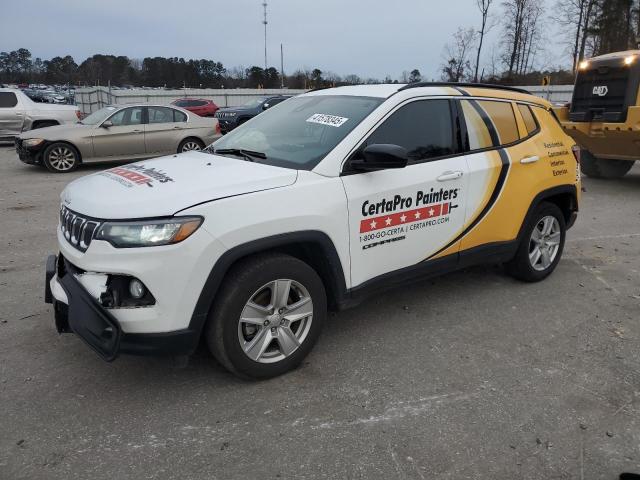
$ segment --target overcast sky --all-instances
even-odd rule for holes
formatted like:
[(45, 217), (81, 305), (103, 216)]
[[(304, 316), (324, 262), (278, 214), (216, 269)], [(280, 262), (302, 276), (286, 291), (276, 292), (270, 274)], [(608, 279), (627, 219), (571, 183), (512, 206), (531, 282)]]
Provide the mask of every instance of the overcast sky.
[[(262, 0), (54, 0), (5, 0), (0, 18), (0, 51), (9, 51), (25, 46), (36, 57), (47, 59), (53, 56), (71, 54), (78, 63), (94, 53), (126, 55), (132, 58), (155, 56), (215, 59), (228, 67), (264, 65), (264, 37), (262, 21)], [(343, 75), (353, 73), (363, 76), (398, 78), (404, 70), (419, 69), (425, 77), (438, 79), (444, 45), (458, 26), (478, 26), (479, 18), (475, 0), (268, 0), (268, 57), (270, 66), (280, 66), (280, 43), (284, 44), (286, 74), (300, 67), (317, 68)], [(561, 54), (562, 48), (549, 39), (546, 54), (541, 54), (539, 63), (549, 66), (567, 62)], [(496, 27), (487, 42), (485, 59), (490, 58), (491, 49), (498, 39), (500, 27)], [(496, 0), (494, 10), (498, 17), (500, 0)]]

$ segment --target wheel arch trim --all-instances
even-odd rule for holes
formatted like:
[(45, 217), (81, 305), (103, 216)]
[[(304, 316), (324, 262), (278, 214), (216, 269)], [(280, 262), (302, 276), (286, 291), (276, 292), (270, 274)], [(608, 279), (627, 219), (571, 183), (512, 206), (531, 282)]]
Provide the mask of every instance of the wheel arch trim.
[(200, 293), (189, 324), (189, 330), (201, 333), (225, 277), (234, 264), (243, 258), (257, 254), (302, 244), (313, 244), (318, 246), (320, 250), (314, 253), (321, 256), (326, 267), (325, 276), (321, 272), (317, 272), (325, 284), (329, 303), (340, 304), (346, 293), (346, 280), (342, 263), (333, 242), (325, 232), (311, 230), (305, 230), (266, 237), (238, 245), (226, 251), (214, 264)]

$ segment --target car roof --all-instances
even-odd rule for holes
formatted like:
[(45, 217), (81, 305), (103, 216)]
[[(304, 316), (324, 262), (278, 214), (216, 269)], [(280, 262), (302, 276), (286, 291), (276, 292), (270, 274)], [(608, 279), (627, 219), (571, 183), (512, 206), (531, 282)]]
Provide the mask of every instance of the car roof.
[(317, 90), (308, 92), (302, 96), (312, 96), (335, 95), (373, 97), (387, 99), (394, 95), (401, 93), (408, 97), (425, 96), (468, 96), (493, 98), (527, 102), (550, 108), (551, 104), (542, 98), (533, 95), (525, 90), (506, 86), (470, 83), (423, 82), (412, 84), (383, 84), (347, 86)]

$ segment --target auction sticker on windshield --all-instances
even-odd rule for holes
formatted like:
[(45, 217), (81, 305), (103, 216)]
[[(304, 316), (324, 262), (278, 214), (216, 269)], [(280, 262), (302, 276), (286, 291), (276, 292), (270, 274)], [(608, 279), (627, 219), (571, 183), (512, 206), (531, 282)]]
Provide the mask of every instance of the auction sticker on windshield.
[(348, 118), (332, 115), (316, 113), (307, 119), (306, 121), (310, 123), (314, 123), (336, 127), (339, 127), (349, 120)]

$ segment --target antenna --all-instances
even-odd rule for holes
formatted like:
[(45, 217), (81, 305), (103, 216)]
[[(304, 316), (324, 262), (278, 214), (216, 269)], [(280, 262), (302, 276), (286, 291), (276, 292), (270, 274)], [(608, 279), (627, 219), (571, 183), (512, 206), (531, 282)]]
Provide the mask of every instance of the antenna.
[(264, 11), (263, 23), (264, 25), (264, 36), (265, 46), (264, 51), (265, 71), (266, 71), (268, 67), (267, 62), (267, 23), (268, 25), (267, 18), (267, 4), (266, 0), (262, 3), (262, 4)]

